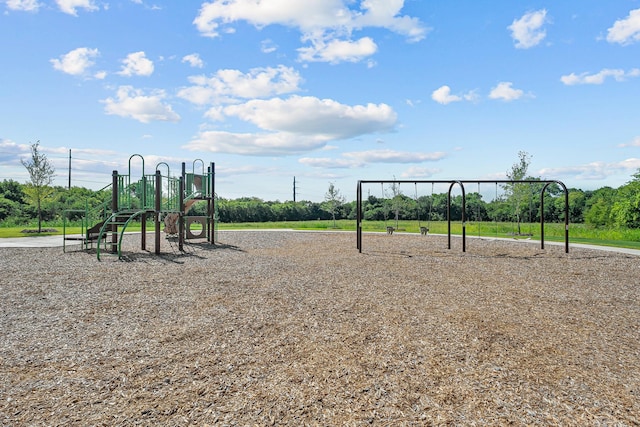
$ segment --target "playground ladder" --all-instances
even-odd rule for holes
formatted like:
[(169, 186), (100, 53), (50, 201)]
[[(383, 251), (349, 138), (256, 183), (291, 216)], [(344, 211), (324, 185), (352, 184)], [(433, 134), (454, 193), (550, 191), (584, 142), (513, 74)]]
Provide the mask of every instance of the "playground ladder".
[(117, 212), (111, 214), (109, 218), (103, 222), (98, 235), (98, 239), (96, 251), (97, 259), (100, 260), (100, 244), (103, 238), (105, 238), (111, 235), (111, 242), (105, 242), (105, 245), (110, 244), (112, 253), (117, 252), (119, 258), (122, 258), (121, 246), (125, 231), (130, 222), (135, 219), (154, 212), (151, 210), (144, 209), (142, 210), (125, 210)]

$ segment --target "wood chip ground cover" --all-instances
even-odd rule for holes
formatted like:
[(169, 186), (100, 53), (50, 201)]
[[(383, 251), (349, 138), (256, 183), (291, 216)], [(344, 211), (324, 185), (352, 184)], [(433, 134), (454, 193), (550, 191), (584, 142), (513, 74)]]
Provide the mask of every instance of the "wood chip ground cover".
[(355, 249), (355, 233), (220, 232), (221, 243), (214, 248), (204, 243), (187, 244), (182, 255), (173, 241), (162, 239), (162, 256), (140, 250), (139, 235), (127, 237), (124, 262), (108, 254), (98, 263), (94, 252), (63, 252), (58, 248), (0, 250), (0, 425), (394, 425), (640, 425), (640, 258), (631, 255), (574, 248), (567, 255), (559, 245), (542, 250), (533, 243), (469, 239), (465, 254), (456, 238), (450, 251), (443, 236), (387, 235), (365, 234), (363, 254)]

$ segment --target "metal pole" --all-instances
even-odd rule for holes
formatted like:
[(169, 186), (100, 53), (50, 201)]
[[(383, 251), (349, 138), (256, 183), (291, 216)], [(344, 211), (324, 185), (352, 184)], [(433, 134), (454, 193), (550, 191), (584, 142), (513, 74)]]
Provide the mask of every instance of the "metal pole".
[(211, 162), (211, 204), (212, 208), (211, 213), (211, 243), (214, 244), (216, 243), (216, 207), (215, 176), (215, 163)]
[(161, 193), (162, 179), (160, 171), (156, 169), (155, 182), (155, 196), (154, 205), (155, 213), (154, 217), (155, 221), (155, 254), (160, 254), (160, 221), (161, 199)]
[(185, 204), (184, 202), (186, 166), (184, 162), (182, 164), (182, 172), (179, 183), (179, 238), (179, 250), (183, 252), (184, 238), (185, 227), (184, 220), (184, 216)]
[[(112, 173), (112, 214), (114, 215), (119, 211), (118, 202), (118, 195), (119, 191), (118, 186), (118, 171), (114, 170)], [(114, 253), (117, 251), (117, 228), (118, 230), (117, 222), (118, 218), (115, 215), (114, 222), (111, 226), (112, 238), (112, 245), (111, 252)]]
[(359, 251), (359, 253), (362, 253), (362, 223), (361, 225), (362, 219), (362, 185), (361, 181), (358, 181), (357, 188), (357, 208), (356, 206), (357, 214), (357, 221), (356, 225), (357, 237), (357, 248)]
[(70, 191), (71, 187), (71, 149), (69, 149), (69, 158), (68, 175), (68, 188)]

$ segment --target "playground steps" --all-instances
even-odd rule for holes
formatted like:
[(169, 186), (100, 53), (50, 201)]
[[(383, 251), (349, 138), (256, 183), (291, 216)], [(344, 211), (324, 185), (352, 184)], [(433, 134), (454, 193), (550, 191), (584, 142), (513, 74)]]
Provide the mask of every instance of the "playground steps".
[(99, 233), (104, 221), (101, 221), (93, 226), (86, 229), (83, 235), (64, 235), (64, 240), (69, 241), (80, 241), (83, 247), (86, 249), (93, 246), (93, 242), (97, 241), (99, 237)]
[[(121, 249), (122, 242), (126, 228), (132, 220), (154, 212), (153, 210), (145, 209), (139, 210), (128, 210), (112, 213), (110, 217), (101, 223), (100, 229), (97, 233), (97, 245), (96, 249), (97, 259), (100, 260), (100, 248), (102, 240), (105, 239), (105, 245), (111, 245), (111, 253), (117, 253), (119, 258), (122, 258)], [(99, 224), (91, 228), (96, 228)], [(107, 238), (111, 235), (111, 239)]]

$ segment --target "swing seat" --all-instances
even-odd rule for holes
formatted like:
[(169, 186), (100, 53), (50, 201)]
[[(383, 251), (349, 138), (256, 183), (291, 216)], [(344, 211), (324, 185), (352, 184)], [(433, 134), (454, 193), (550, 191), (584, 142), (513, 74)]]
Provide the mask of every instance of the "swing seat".
[(387, 226), (387, 234), (392, 235), (394, 231), (394, 227), (390, 226)]
[(421, 235), (425, 235), (425, 237), (428, 233), (429, 229), (430, 228), (422, 226), (421, 225), (420, 230)]

